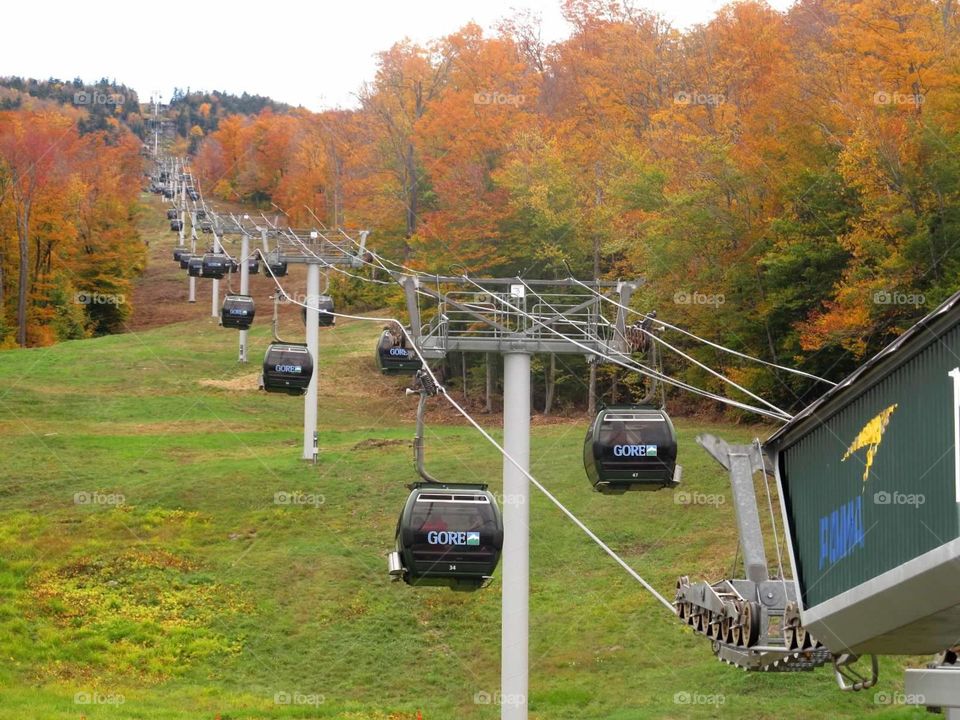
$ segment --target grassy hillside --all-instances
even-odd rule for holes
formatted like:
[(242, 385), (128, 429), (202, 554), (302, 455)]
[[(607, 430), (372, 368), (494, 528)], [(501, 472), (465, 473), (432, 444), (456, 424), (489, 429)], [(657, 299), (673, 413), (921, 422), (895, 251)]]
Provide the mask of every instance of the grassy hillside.
[[(481, 700), (499, 689), (499, 575), (490, 588), (470, 594), (390, 583), (384, 563), (408, 483), (414, 479), (410, 446), (414, 401), (402, 395), (403, 380), (378, 377), (372, 359), (377, 326), (349, 321), (321, 333), (320, 463), (300, 461), (302, 400), (256, 392), (257, 363), (268, 338), (264, 321), (251, 332), (251, 364), (236, 363), (237, 334), (219, 328), (209, 316), (209, 290), (204, 280), (193, 320), (125, 334), (0, 355), (0, 718), (379, 718), (439, 720), (497, 718), (500, 709)], [(840, 694), (828, 670), (792, 675), (751, 675), (716, 662), (706, 641), (684, 628), (540, 495), (531, 504), (531, 717), (536, 719), (737, 717), (922, 717), (923, 713), (876, 702), (875, 692)], [(702, 430), (745, 442), (763, 430), (678, 422), (685, 489), (724, 497), (725, 504), (678, 505), (671, 492), (605, 498), (590, 491), (579, 459), (585, 419), (535, 423), (531, 472), (668, 597), (678, 574), (717, 579), (729, 574), (737, 544), (726, 478), (693, 441)], [(426, 459), (432, 472), (445, 479), (488, 482), (499, 491), (501, 461), (496, 451), (435, 400)], [(900, 666), (884, 661), (882, 692), (901, 690)], [(167, 262), (171, 236), (158, 232), (150, 247), (156, 263)], [(296, 311), (287, 309), (283, 322), (287, 336), (302, 331)], [(297, 504), (276, 501), (296, 492)], [(500, 418), (484, 419), (495, 430)]]

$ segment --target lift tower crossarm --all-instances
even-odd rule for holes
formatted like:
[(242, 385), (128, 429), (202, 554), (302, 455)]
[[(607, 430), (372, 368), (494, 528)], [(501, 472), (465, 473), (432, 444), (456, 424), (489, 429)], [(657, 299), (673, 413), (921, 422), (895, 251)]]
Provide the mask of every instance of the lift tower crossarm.
[(753, 480), (754, 471), (765, 471), (765, 465), (755, 444), (731, 446), (723, 440), (710, 434), (697, 435), (697, 443), (730, 473), (731, 486), (737, 523), (747, 579), (753, 582), (760, 583), (769, 580), (766, 554)]

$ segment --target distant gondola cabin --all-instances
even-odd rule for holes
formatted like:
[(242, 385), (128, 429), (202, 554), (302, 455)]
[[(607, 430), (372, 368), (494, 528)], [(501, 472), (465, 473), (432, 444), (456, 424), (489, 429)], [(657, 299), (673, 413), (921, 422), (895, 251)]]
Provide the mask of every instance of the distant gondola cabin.
[[(334, 325), (336, 319), (334, 314), (335, 308), (333, 298), (326, 295), (320, 295), (317, 302), (318, 312), (318, 326), (325, 327)], [(301, 312), (304, 324), (306, 324), (307, 308), (303, 305)]]
[(229, 267), (230, 260), (225, 255), (216, 253), (206, 253), (202, 259), (202, 277), (208, 278), (221, 279), (227, 274)]
[(243, 330), (250, 328), (255, 316), (255, 306), (254, 299), (248, 295), (231, 294), (226, 296), (221, 307), (221, 323), (223, 327)]
[(377, 343), (376, 356), (377, 366), (381, 373), (387, 375), (413, 374), (422, 367), (422, 363), (416, 352), (406, 346), (406, 338), (402, 335), (398, 337), (389, 330), (384, 329)]
[(616, 494), (631, 490), (656, 490), (677, 485), (677, 436), (672, 422), (664, 410), (651, 406), (639, 405), (608, 406), (599, 412), (587, 432), (583, 451), (585, 471), (595, 490), (605, 493)]
[(314, 363), (309, 351), (304, 344), (273, 343), (268, 347), (264, 357), (262, 379), (263, 389), (268, 392), (301, 395), (305, 393), (310, 383), (314, 369)]

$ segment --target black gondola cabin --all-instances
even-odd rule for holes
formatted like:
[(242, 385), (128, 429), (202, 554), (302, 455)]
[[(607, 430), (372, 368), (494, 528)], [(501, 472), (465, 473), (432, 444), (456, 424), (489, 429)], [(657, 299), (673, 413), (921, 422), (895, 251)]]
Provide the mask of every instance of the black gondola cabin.
[(595, 490), (605, 493), (618, 494), (630, 490), (656, 490), (677, 485), (677, 436), (672, 422), (664, 410), (651, 406), (637, 405), (608, 406), (599, 412), (587, 432), (583, 452), (585, 471)]
[(405, 336), (398, 337), (388, 330), (383, 330), (377, 345), (376, 358), (377, 366), (381, 373), (387, 375), (413, 374), (421, 368), (422, 364), (416, 353), (412, 350), (406, 347), (406, 340)]
[[(187, 265), (188, 275), (191, 277), (202, 277), (203, 263), (203, 258), (199, 256), (190, 256), (187, 261)], [(181, 258), (181, 267), (184, 261)]]
[(488, 582), (498, 564), (503, 544), (503, 524), (500, 510), (493, 495), (482, 485), (420, 483), (414, 486), (398, 521), (396, 536), (396, 549), (402, 568), (399, 573), (406, 583), (415, 586), (441, 586), (459, 590), (476, 590)]
[[(325, 295), (319, 295), (317, 304), (318, 310), (318, 325), (322, 327), (331, 326), (335, 324), (335, 315), (332, 314), (335, 310), (334, 302), (332, 297)], [(304, 305), (302, 308), (302, 316), (304, 324), (306, 324), (307, 309)]]
[(281, 343), (274, 343), (269, 345), (264, 357), (262, 378), (263, 388), (266, 392), (283, 393), (293, 395), (301, 395), (305, 393), (311, 380), (314, 369), (314, 363), (306, 345)]
[(219, 279), (223, 278), (228, 271), (230, 261), (224, 254), (208, 253), (202, 257), (202, 277), (209, 278)]
[(282, 261), (268, 261), (267, 266), (270, 274), (276, 277), (283, 277), (287, 275), (287, 263)]
[(226, 295), (221, 308), (221, 323), (222, 327), (244, 330), (250, 328), (255, 316), (255, 305), (254, 300), (250, 295)]

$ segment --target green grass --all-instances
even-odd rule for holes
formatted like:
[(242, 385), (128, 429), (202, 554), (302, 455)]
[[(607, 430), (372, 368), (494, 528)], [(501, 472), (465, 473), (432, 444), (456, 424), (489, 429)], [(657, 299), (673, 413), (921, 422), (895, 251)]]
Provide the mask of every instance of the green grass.
[[(403, 380), (378, 377), (371, 358), (378, 326), (351, 322), (321, 333), (320, 463), (300, 461), (302, 400), (208, 386), (200, 381), (250, 378), (268, 338), (262, 322), (251, 335), (251, 365), (236, 364), (236, 335), (204, 317), (205, 305), (197, 320), (148, 332), (65, 343), (50, 348), (0, 353), (0, 719), (9, 718), (308, 718), (477, 719), (500, 717), (496, 705), (473, 702), (478, 693), (495, 693), (499, 686), (500, 583), (470, 595), (438, 589), (417, 590), (388, 581), (385, 559), (413, 471), (410, 447), (414, 401), (402, 395)], [(530, 716), (540, 720), (716, 717), (783, 718), (836, 717), (923, 717), (923, 712), (875, 704), (873, 692), (841, 694), (828, 670), (786, 675), (745, 673), (715, 661), (707, 642), (680, 624), (539, 494), (531, 501)], [(732, 505), (680, 506), (670, 492), (607, 497), (590, 492), (580, 458), (584, 418), (534, 426), (531, 472), (668, 598), (679, 574), (714, 580), (728, 576), (737, 544)], [(502, 458), (474, 431), (436, 402), (429, 422), (426, 457), (431, 472), (448, 480), (487, 481), (499, 492)], [(693, 441), (699, 431), (720, 433), (729, 440), (747, 441), (766, 430), (678, 421), (685, 489), (728, 497), (727, 478)], [(885, 659), (880, 691), (902, 690), (902, 664)], [(276, 505), (276, 492), (312, 494), (315, 504)], [(723, 705), (676, 703), (677, 693), (722, 698)], [(123, 703), (77, 704), (77, 692), (124, 699)], [(277, 704), (276, 693), (288, 693), (310, 703)], [(284, 326), (297, 327), (294, 309)], [(486, 418), (495, 437), (497, 419)]]

